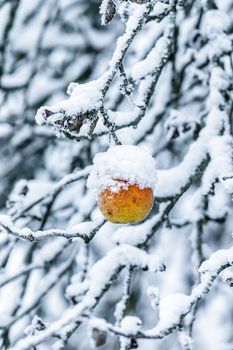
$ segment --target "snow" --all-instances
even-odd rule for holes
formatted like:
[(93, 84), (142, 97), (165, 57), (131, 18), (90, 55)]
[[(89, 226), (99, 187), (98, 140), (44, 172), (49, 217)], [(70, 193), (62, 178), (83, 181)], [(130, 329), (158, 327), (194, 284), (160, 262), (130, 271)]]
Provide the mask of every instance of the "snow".
[(181, 344), (184, 349), (192, 349), (193, 345), (193, 341), (190, 335), (183, 331), (181, 331), (179, 335), (179, 339)]
[[(36, 241), (48, 237), (53, 237), (74, 238), (81, 238), (85, 240), (91, 239), (93, 235), (97, 232), (100, 226), (102, 225), (103, 221), (95, 221), (95, 223), (91, 222), (83, 222), (79, 224), (74, 227), (68, 228), (67, 230), (59, 229), (50, 229), (42, 231), (43, 230), (34, 231), (27, 227), (20, 228), (12, 222), (11, 217), (6, 215), (0, 215), (0, 229), (3, 233), (7, 233), (22, 239), (30, 241)], [(80, 232), (78, 231), (80, 228)]]
[(108, 111), (109, 120), (117, 125), (126, 125), (134, 121), (135, 119), (135, 114), (138, 114), (139, 110), (138, 108), (134, 108), (136, 109), (134, 111), (124, 112), (117, 111), (117, 112), (109, 110)]
[[(209, 110), (206, 122), (206, 127), (201, 130), (198, 140), (192, 143), (182, 161), (176, 166), (170, 169), (162, 170), (158, 170), (158, 181), (155, 190), (155, 196), (160, 197), (170, 197), (180, 193), (184, 187), (189, 181), (203, 161), (207, 159), (207, 154), (211, 154), (217, 148), (213, 146), (224, 124), (227, 124), (227, 119), (228, 117), (225, 110), (221, 110), (219, 106), (225, 103), (221, 92), (229, 87), (229, 79), (221, 67), (214, 67), (211, 72), (210, 81), (210, 91), (207, 103)], [(226, 137), (218, 141), (222, 144), (221, 148), (226, 154), (221, 156), (221, 161), (217, 158), (215, 168), (218, 168), (218, 174), (222, 166), (228, 173), (230, 168), (229, 157), (227, 157), (231, 152), (229, 148), (230, 138)], [(207, 183), (210, 184), (213, 179), (213, 172), (211, 167), (211, 172), (208, 168), (208, 178), (204, 177), (204, 192), (207, 192)], [(225, 168), (227, 163), (227, 170)], [(226, 148), (228, 149), (226, 153)]]
[(145, 18), (145, 13), (146, 13), (150, 12), (147, 10), (146, 4), (143, 4), (139, 6), (135, 6), (133, 13), (129, 18), (129, 19), (126, 26), (125, 33), (117, 40), (116, 49), (111, 60), (109, 64), (110, 69), (116, 66), (116, 64), (120, 59), (125, 49), (126, 51), (128, 41), (131, 40), (132, 33), (136, 33), (137, 29), (140, 24)]
[[(213, 137), (209, 143), (209, 152), (211, 159), (211, 165), (213, 173), (211, 177), (213, 179), (218, 178), (227, 192), (231, 194), (233, 193), (233, 173), (232, 154), (233, 156), (232, 149), (232, 138), (229, 134), (224, 136), (219, 136)], [(205, 186), (205, 184), (202, 185)], [(209, 185), (210, 188), (210, 184)]]
[(210, 189), (217, 179), (220, 182), (227, 193), (232, 194), (233, 192), (233, 178), (232, 149), (232, 137), (229, 135), (224, 135), (222, 136), (217, 136), (211, 138), (208, 144), (208, 152), (211, 158), (211, 160), (203, 176), (202, 181), (202, 194), (208, 194)]
[(24, 331), (26, 335), (31, 335), (38, 334), (41, 330), (45, 328), (45, 326), (42, 321), (40, 317), (36, 316), (34, 316), (32, 320), (31, 325), (27, 326)]
[(109, 4), (109, 0), (102, 0), (100, 8), (101, 20), (101, 24), (104, 25), (106, 24), (106, 20), (105, 18), (107, 10)]
[[(94, 158), (93, 162), (94, 166), (88, 178), (87, 185), (88, 187), (99, 191), (106, 187), (110, 187), (112, 191), (117, 191), (121, 188), (126, 188), (130, 185), (137, 184), (141, 188), (146, 188), (148, 187), (154, 189), (157, 180), (156, 173), (156, 168), (155, 161), (151, 155), (146, 151), (139, 147), (131, 145), (126, 145), (122, 146), (115, 146), (110, 148), (105, 152), (97, 154)], [(127, 183), (117, 181), (122, 180), (127, 181)]]
[(210, 258), (204, 262), (202, 264), (199, 269), (199, 272), (203, 273), (207, 273), (213, 275), (217, 274), (220, 268), (225, 266), (226, 265), (232, 265), (233, 263), (233, 248), (229, 248), (231, 249), (221, 249), (216, 252), (212, 254)]
[(163, 56), (167, 50), (167, 48), (168, 42), (166, 37), (162, 37), (157, 41), (155, 46), (150, 52), (147, 57), (143, 60), (134, 65), (131, 72), (132, 78), (136, 81), (143, 79), (148, 75), (152, 74), (154, 71), (154, 67), (158, 65), (161, 61)]
[(160, 1), (158, 3), (156, 0), (154, 8), (151, 14), (151, 16), (158, 16), (162, 15), (165, 11), (169, 9), (169, 7), (168, 3)]
[(151, 231), (153, 227), (159, 219), (161, 215), (156, 215), (142, 223), (137, 225), (132, 225), (122, 226), (116, 230), (115, 231), (112, 236), (113, 241), (117, 243), (118, 244), (124, 244), (122, 243), (129, 244), (135, 246), (136, 246), (144, 242), (146, 238)]
[(82, 235), (87, 235), (87, 236), (103, 221), (99, 221), (95, 222), (90, 221), (88, 222), (83, 222), (75, 225), (70, 228), (70, 233), (73, 234), (77, 232)]
[[(48, 122), (54, 123), (58, 121), (62, 118), (64, 113), (68, 116), (78, 116), (99, 108), (101, 105), (102, 94), (101, 90), (102, 86), (101, 81), (92, 81), (85, 84), (71, 83), (68, 88), (68, 93), (70, 96), (70, 98), (58, 103), (51, 107), (45, 106), (39, 108), (35, 117), (36, 121), (40, 126)], [(48, 110), (55, 114), (55, 120), (53, 115), (49, 117), (46, 117), (46, 110)]]
[(201, 164), (206, 157), (207, 154), (206, 139), (199, 138), (196, 142), (193, 142), (183, 160), (179, 165), (170, 169), (166, 170), (161, 170), (163, 169), (157, 171), (158, 181), (156, 185), (155, 192), (155, 196), (159, 197), (171, 197), (176, 195), (180, 193), (184, 187), (189, 181), (190, 177), (196, 173), (196, 170)]
[(124, 244), (120, 246), (113, 249), (103, 258), (96, 263), (91, 269), (89, 273), (86, 287), (88, 290), (88, 296), (94, 298), (99, 295), (114, 275), (116, 273), (118, 273), (118, 268), (125, 266), (136, 266), (142, 269), (148, 269), (149, 272), (153, 273), (164, 270), (164, 265), (162, 262), (160, 257), (153, 255), (149, 255), (142, 250), (135, 247), (128, 245)]
[(7, 215), (0, 215), (0, 219), (1, 223), (7, 226), (10, 226), (11, 224), (11, 218)]
[(95, 263), (95, 265), (91, 268), (85, 281), (76, 281), (68, 287), (67, 292), (69, 296), (73, 295), (73, 296), (77, 297), (87, 292), (87, 298), (94, 299), (98, 297), (115, 275), (119, 273), (122, 268), (128, 266), (135, 266), (141, 269), (147, 269), (151, 273), (159, 272), (164, 270), (164, 265), (160, 257), (155, 255), (149, 255), (145, 252), (140, 249), (125, 244), (111, 250), (110, 252), (101, 259)]
[(230, 27), (231, 20), (228, 15), (224, 12), (219, 10), (210, 10), (205, 13), (202, 25), (203, 34), (209, 39), (209, 41), (206, 48), (204, 48), (204, 54), (208, 56), (211, 60), (217, 57), (221, 57), (222, 53), (232, 52), (232, 45), (231, 41), (229, 37), (226, 33)]
[(205, 13), (203, 21), (203, 30), (206, 34), (208, 38), (212, 38), (216, 36), (216, 34), (222, 34), (223, 32), (227, 32), (230, 26), (230, 21), (229, 17), (225, 12), (218, 10), (210, 10)]
[(42, 246), (35, 254), (36, 257), (40, 263), (47, 263), (51, 261), (54, 257), (62, 251), (63, 251), (66, 246), (67, 242), (64, 242), (64, 240), (53, 240), (50, 242), (48, 242), (48, 244)]
[[(193, 134), (197, 126), (197, 121), (195, 117), (187, 115), (184, 111), (172, 109), (168, 118), (165, 123), (164, 127), (166, 128), (167, 132), (166, 136), (168, 140), (172, 138), (175, 130), (176, 131), (177, 131), (179, 135), (179, 141), (181, 142), (186, 138), (190, 138)], [(188, 126), (189, 130), (186, 131), (186, 130)]]
[(158, 288), (156, 287), (154, 287), (150, 286), (147, 290), (147, 294), (150, 299), (151, 305), (153, 309), (157, 309), (158, 306), (160, 301), (160, 293)]
[(168, 295), (162, 298), (159, 305), (159, 322), (157, 326), (157, 327), (164, 328), (168, 328), (175, 324), (178, 324), (180, 320), (181, 315), (184, 315), (189, 311), (190, 307), (190, 297), (187, 295), (179, 293), (174, 294)]
[(128, 316), (124, 318), (121, 323), (121, 328), (126, 332), (133, 335), (137, 334), (137, 332), (141, 329), (142, 323), (142, 322), (138, 317), (132, 316)]
[[(122, 320), (121, 325), (121, 329), (128, 334), (133, 334), (131, 335), (137, 334), (140, 330), (142, 326), (142, 322), (141, 321), (138, 317), (132, 316), (127, 316)], [(122, 337), (120, 337), (120, 350), (122, 350), (130, 348), (130, 343), (131, 343), (130, 339)]]

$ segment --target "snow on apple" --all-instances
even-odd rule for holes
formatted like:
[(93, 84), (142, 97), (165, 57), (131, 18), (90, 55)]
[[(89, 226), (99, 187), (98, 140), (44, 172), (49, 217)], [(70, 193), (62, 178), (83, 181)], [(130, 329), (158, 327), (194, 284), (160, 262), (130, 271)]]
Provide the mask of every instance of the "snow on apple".
[(94, 166), (88, 180), (88, 184), (89, 188), (97, 186), (98, 196), (98, 203), (101, 211), (108, 220), (114, 223), (125, 223), (142, 221), (149, 213), (153, 204), (153, 191), (156, 180), (156, 171), (155, 162), (149, 153), (135, 146), (127, 145), (129, 146), (117, 146), (110, 148), (107, 152), (97, 155), (94, 159)]

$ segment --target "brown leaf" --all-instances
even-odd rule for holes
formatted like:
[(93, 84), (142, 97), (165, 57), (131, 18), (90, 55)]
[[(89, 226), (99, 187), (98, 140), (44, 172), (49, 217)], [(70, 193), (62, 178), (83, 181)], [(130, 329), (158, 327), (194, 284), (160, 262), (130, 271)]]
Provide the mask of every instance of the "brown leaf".
[(102, 15), (102, 23), (106, 25), (107, 24), (111, 22), (116, 12), (116, 6), (114, 1), (112, 0), (108, 0), (107, 5), (107, 6), (104, 13)]
[(105, 331), (101, 331), (97, 329), (93, 329), (92, 333), (92, 337), (94, 341), (96, 347), (99, 347), (105, 345), (107, 336), (107, 333)]

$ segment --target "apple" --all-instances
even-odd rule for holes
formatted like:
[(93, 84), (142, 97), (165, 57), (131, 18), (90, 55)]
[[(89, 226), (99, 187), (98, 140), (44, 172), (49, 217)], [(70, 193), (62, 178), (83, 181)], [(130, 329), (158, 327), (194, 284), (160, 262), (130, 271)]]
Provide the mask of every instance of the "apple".
[(154, 199), (153, 191), (151, 187), (144, 188), (140, 188), (138, 184), (129, 184), (124, 180), (117, 179), (116, 182), (118, 183), (119, 187), (117, 191), (112, 189), (111, 187), (107, 187), (100, 191), (98, 195), (98, 205), (102, 213), (107, 220), (113, 223), (136, 223), (141, 221), (147, 217), (151, 210), (153, 205)]

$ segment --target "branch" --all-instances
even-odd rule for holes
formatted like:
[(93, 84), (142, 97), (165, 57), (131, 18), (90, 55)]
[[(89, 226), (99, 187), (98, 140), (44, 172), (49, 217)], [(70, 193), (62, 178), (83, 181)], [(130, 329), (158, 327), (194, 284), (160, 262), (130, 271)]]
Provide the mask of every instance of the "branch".
[(86, 179), (89, 174), (92, 167), (91, 166), (87, 166), (86, 168), (82, 170), (78, 170), (77, 172), (70, 174), (66, 175), (55, 184), (53, 189), (52, 189), (47, 193), (42, 196), (38, 199), (34, 201), (27, 206), (21, 210), (14, 216), (14, 220), (16, 220), (21, 217), (35, 206), (45, 200), (55, 197), (64, 189), (69, 185), (82, 179)]
[(113, 282), (117, 277), (122, 269), (127, 266), (133, 266), (139, 268), (148, 270), (153, 273), (161, 271), (164, 271), (165, 267), (160, 258), (154, 255), (150, 255), (140, 249), (127, 245), (123, 245), (114, 249), (113, 249), (103, 258), (96, 263), (91, 269), (85, 281), (80, 283), (80, 293), (84, 293), (84, 297), (82, 301), (71, 309), (67, 310), (60, 320), (56, 321), (45, 330), (40, 332), (40, 334), (33, 336), (29, 336), (21, 340), (9, 350), (24, 350), (37, 345), (54, 336), (60, 333), (65, 326), (76, 329), (76, 323), (82, 316), (86, 314), (96, 306), (104, 294), (109, 288)]
[[(134, 333), (126, 332), (120, 327), (114, 326), (101, 319), (101, 323), (95, 320), (90, 320), (91, 323), (94, 324), (97, 329), (104, 331), (108, 331), (113, 334), (119, 336), (128, 338), (147, 339), (162, 339), (168, 335), (173, 333), (178, 330), (182, 326), (184, 319), (190, 312), (193, 306), (197, 302), (203, 299), (210, 290), (214, 282), (220, 273), (233, 265), (233, 246), (229, 249), (219, 250), (211, 255), (209, 259), (203, 262), (199, 269), (201, 276), (201, 282), (195, 287), (193, 289), (190, 295), (191, 296), (183, 295), (184, 302), (182, 303), (186, 306), (177, 310), (177, 315), (175, 316), (178, 321), (174, 323), (166, 317), (168, 325), (165, 327), (162, 326), (163, 322), (162, 320), (163, 314), (160, 315), (160, 319), (156, 327), (146, 331), (140, 331), (136, 334)], [(168, 296), (171, 302), (174, 296), (174, 304), (176, 299), (176, 294)], [(171, 309), (171, 314), (173, 311)]]
[(41, 231), (35, 231), (35, 232), (30, 229), (26, 227), (20, 229), (13, 224), (9, 216), (5, 216), (1, 215), (0, 218), (0, 232), (5, 233), (30, 242), (34, 242), (45, 238), (52, 237), (60, 237), (68, 239), (79, 238), (83, 239), (85, 243), (89, 243), (93, 239), (95, 235), (103, 225), (105, 222), (105, 220), (94, 222), (90, 221), (81, 223), (73, 227), (68, 230), (57, 229), (53, 229)]

